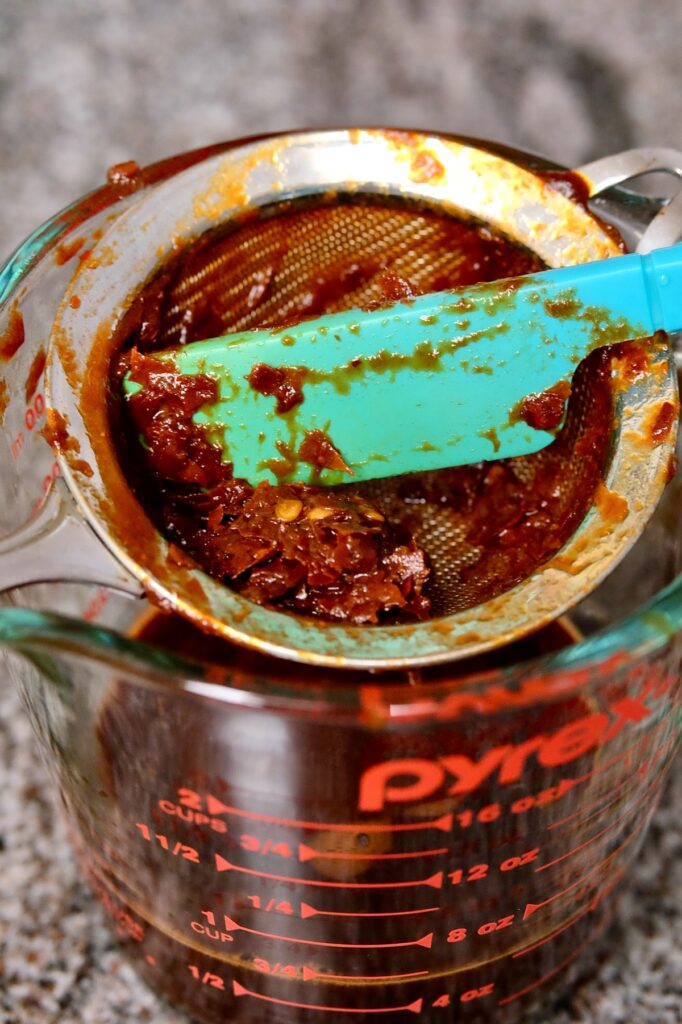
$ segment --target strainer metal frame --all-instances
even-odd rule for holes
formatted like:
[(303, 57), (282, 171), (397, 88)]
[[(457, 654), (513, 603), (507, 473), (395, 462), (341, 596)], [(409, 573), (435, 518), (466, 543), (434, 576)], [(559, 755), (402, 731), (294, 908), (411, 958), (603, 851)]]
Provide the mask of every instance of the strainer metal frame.
[[(89, 578), (140, 593), (140, 586), (160, 602), (229, 639), (274, 655), (338, 667), (399, 668), (447, 661), (477, 653), (527, 633), (530, 610), (533, 629), (556, 616), (601, 580), (633, 544), (654, 505), (631, 510), (626, 520), (606, 531), (594, 510), (579, 532), (580, 555), (574, 537), (561, 552), (574, 571), (544, 567), (506, 594), (464, 612), (416, 625), (381, 627), (342, 627), (255, 606), (203, 574), (173, 563), (167, 542), (151, 527), (139, 506), (141, 540), (150, 546), (151, 560), (132, 558), (115, 501), (125, 483), (112, 460), (105, 422), (81, 407), (84, 383), (93, 369), (84, 340), (98, 335), (103, 346), (137, 290), (178, 242), (196, 238), (219, 221), (250, 206), (339, 187), (405, 195), (443, 205), (453, 212), (475, 217), (533, 249), (551, 266), (587, 261), (618, 252), (613, 239), (588, 213), (525, 168), (463, 142), (427, 135), (372, 130), (300, 133), (248, 144), (200, 164), (158, 186), (151, 195), (163, 223), (160, 237), (150, 211), (148, 194), (121, 215), (81, 267), (62, 304), (56, 327), (48, 377), (49, 403), (69, 416), (70, 431), (82, 446), (76, 461), (66, 451), (59, 455), (67, 489), (57, 486), (42, 513), (43, 527), (33, 533), (33, 554), (37, 535), (49, 541), (51, 520), (77, 527), (91, 554)], [(633, 494), (662, 490), (670, 456), (669, 443), (643, 453), (641, 443), (619, 438), (606, 483), (611, 490)], [(643, 427), (651, 392), (635, 385), (627, 391), (629, 433)], [(656, 400), (676, 400), (671, 366), (668, 360), (654, 390)], [(604, 164), (590, 179), (592, 196), (610, 179)], [(680, 156), (666, 153), (666, 168), (680, 174)], [(81, 298), (81, 309), (74, 310), (68, 299), (76, 290)], [(502, 615), (507, 627), (501, 637), (494, 625)], [(423, 166), (442, 169), (424, 181)], [(51, 578), (64, 578), (63, 559)], [(193, 594), (190, 601), (178, 597), (178, 591)], [(198, 576), (202, 592), (191, 589)], [(30, 577), (46, 579), (44, 570)]]

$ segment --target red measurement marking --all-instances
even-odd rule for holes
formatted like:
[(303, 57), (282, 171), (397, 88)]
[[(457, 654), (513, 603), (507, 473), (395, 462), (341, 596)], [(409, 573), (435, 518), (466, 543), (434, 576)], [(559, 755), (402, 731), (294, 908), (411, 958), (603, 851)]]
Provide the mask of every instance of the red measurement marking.
[(642, 803), (644, 797), (647, 796), (651, 789), (658, 785), (661, 780), (661, 772), (654, 779), (652, 783), (641, 793), (639, 799), (621, 815), (599, 832), (578, 846), (549, 862), (536, 868), (535, 871), (540, 872), (572, 856), (601, 838), (612, 830), (625, 819), (632, 816), (633, 811)]
[(350, 823), (346, 824), (332, 823), (283, 818), (249, 811), (225, 804), (210, 794), (205, 797), (207, 810), (210, 815), (217, 815), (225, 813), (260, 821), (287, 826), (326, 831), (336, 831), (360, 833), (369, 832), (387, 832), (416, 831), (433, 828), (446, 832), (451, 831), (453, 822), (453, 813), (446, 814), (436, 819), (425, 822), (398, 824), (376, 823)]
[(642, 747), (643, 741), (647, 741), (648, 745), (653, 745), (654, 740), (660, 731), (668, 724), (665, 719), (661, 722), (652, 728), (648, 734), (638, 737), (638, 739), (623, 750), (598, 766), (590, 772), (581, 777), (579, 781), (585, 781), (597, 775), (603, 774), (606, 770), (616, 764), (625, 764), (632, 752)]
[(386, 912), (342, 912), (321, 910), (302, 902), (300, 905), (300, 916), (304, 919), (313, 916), (350, 917), (348, 918), (365, 917), (376, 918), (385, 917), (409, 916), (422, 914), (436, 912), (441, 908), (437, 907), (431, 907), (409, 910)]
[(336, 882), (304, 879), (290, 876), (282, 876), (234, 865), (218, 854), (215, 854), (216, 869), (220, 872), (228, 870), (232, 870), (258, 877), (284, 882), (288, 882), (311, 886), (347, 889), (388, 889), (423, 886), (423, 885), (435, 888), (442, 888), (443, 882), (443, 871), (439, 872), (428, 878), (419, 880), (389, 883), (364, 883)]
[(310, 980), (345, 981), (386, 981), (406, 979), (423, 976), (429, 974), (428, 970), (417, 971), (401, 974), (396, 974), (384, 976), (345, 976), (318, 972), (304, 965), (302, 969), (302, 977), (303, 981)]
[(17, 461), (21, 453), (25, 443), (25, 436), (23, 432), (19, 432), (18, 434), (12, 442), (10, 447), (12, 458)]
[[(585, 807), (580, 808), (572, 814), (548, 826), (549, 830), (559, 827), (569, 821), (579, 817), (583, 822), (609, 808), (617, 800), (610, 800), (607, 802), (595, 801)], [(616, 787), (608, 792), (608, 796), (612, 797), (626, 786), (634, 780), (634, 774), (626, 778)], [(670, 748), (676, 741), (676, 737), (673, 737), (661, 750), (657, 759), (659, 760), (667, 754)], [(598, 809), (592, 814), (586, 814), (583, 818), (582, 816), (585, 811), (589, 811), (596, 807)]]
[(104, 606), (106, 605), (110, 598), (109, 592), (101, 587), (97, 592), (86, 608), (82, 617), (89, 622), (95, 620)]
[(552, 932), (540, 940), (512, 954), (512, 958), (517, 958), (535, 950), (553, 939), (574, 925), (592, 909), (592, 900), (587, 907), (571, 918), (566, 924)]
[[(597, 767), (573, 780), (573, 786), (580, 785), (591, 780), (597, 776), (602, 775), (615, 764), (625, 764), (632, 752), (642, 745), (642, 738), (640, 737), (632, 744), (609, 759), (599, 764)], [(665, 723), (663, 722), (652, 729), (650, 734), (646, 737), (652, 744), (655, 737)]]
[(303, 862), (312, 859), (365, 860), (385, 860), (418, 858), (446, 854), (450, 852), (449, 848), (443, 848), (396, 853), (380, 854), (368, 854), (340, 853), (325, 851), (320, 851), (300, 842), (298, 854), (299, 861)]
[(523, 918), (524, 921), (539, 909), (545, 906), (576, 888), (584, 884), (587, 879), (597, 872), (601, 870), (623, 850), (637, 835), (647, 823), (646, 817), (616, 849), (611, 852), (605, 858), (579, 879), (563, 890), (555, 894), (539, 904), (528, 903), (524, 911)]
[(236, 981), (233, 981), (233, 992), (236, 997), (249, 996), (274, 1004), (305, 1010), (316, 1010), (322, 1012), (351, 1013), (358, 1014), (385, 1013), (395, 1013), (403, 1011), (407, 1011), (417, 1014), (421, 1012), (423, 1000), (419, 998), (410, 1004), (380, 1008), (347, 1008), (336, 1006), (328, 1006), (302, 1003), (279, 999), (271, 996), (266, 996), (247, 989)]
[(606, 917), (600, 927), (596, 929), (594, 933), (564, 960), (549, 972), (526, 987), (500, 1001), (498, 1005), (501, 1007), (525, 995), (543, 984), (563, 969), (580, 956), (585, 949), (593, 942), (595, 937), (602, 929), (606, 921)]
[(419, 946), (430, 949), (433, 941), (433, 933), (429, 933), (417, 940), (393, 943), (369, 944), (339, 943), (280, 935), (253, 929), (242, 925), (225, 915), (224, 926), (226, 931), (241, 931), (269, 939), (323, 947), (350, 949), (380, 949)]
[(33, 431), (36, 425), (41, 419), (45, 411), (45, 402), (43, 393), (39, 393), (35, 397), (32, 404), (27, 406), (24, 417), (24, 425), (29, 433)]
[(152, 834), (149, 827), (143, 823), (136, 823), (135, 827), (139, 830), (142, 836), (146, 841), (151, 843), (155, 840), (162, 849), (172, 853), (172, 855), (193, 863), (200, 863), (200, 859), (198, 851), (194, 848), (177, 841), (171, 851), (168, 838), (162, 834)]
[(254, 909), (280, 913), (287, 915), (293, 915), (294, 911), (290, 901), (280, 899), (276, 897), (271, 897), (263, 907), (261, 899), (258, 895), (248, 895), (247, 898)]
[(242, 848), (251, 852), (257, 852), (266, 855), (269, 853), (289, 859), (292, 855), (292, 850), (290, 844), (285, 842), (274, 842), (270, 839), (263, 840), (257, 837), (247, 834), (242, 834), (239, 838), (239, 843)]
[[(605, 810), (617, 801), (613, 800), (608, 800), (605, 804), (602, 797), (601, 799), (578, 809), (578, 810), (562, 819), (547, 826), (548, 830), (554, 829), (574, 819), (578, 818), (585, 821)], [(630, 776), (614, 789), (609, 791), (608, 796), (612, 797), (626, 786), (632, 783), (632, 777)], [(595, 807), (598, 809), (592, 814), (585, 814), (586, 811), (590, 811)]]

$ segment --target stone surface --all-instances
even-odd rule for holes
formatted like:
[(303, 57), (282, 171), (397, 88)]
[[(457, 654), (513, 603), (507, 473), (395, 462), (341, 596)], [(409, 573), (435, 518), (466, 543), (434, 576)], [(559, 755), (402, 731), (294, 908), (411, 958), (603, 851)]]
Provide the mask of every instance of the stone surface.
[(0, 258), (47, 216), (103, 180), (106, 166), (134, 156), (141, 163), (220, 139), (275, 129), (340, 124), (388, 124), (434, 128), (504, 141), (572, 164), (637, 144), (682, 145), (679, 45), (682, 11), (678, 0), (603, 0), (596, 11), (593, 0), (572, 0), (571, 4), (539, 0), (250, 0), (173, 2), (142, 0), (4, 0), (0, 5)]
[[(142, 163), (223, 138), (281, 128), (352, 123), (410, 125), (494, 138), (573, 164), (637, 144), (682, 146), (679, 40), (682, 33), (680, 1), (572, 0), (571, 4), (533, 0), (253, 0), (170, 2), (166, 0), (1, 0), (0, 11), (0, 260), (47, 216), (104, 180), (106, 166), (132, 156)], [(187, 1019), (157, 1001), (117, 952), (101, 912), (83, 886), (52, 801), (50, 785), (19, 703), (3, 677), (0, 681), (0, 1021), (4, 1024), (119, 1024), (147, 1021), (180, 1024)], [(594, 976), (546, 1019), (545, 1024), (675, 1024), (682, 1021), (682, 786), (678, 775), (656, 817)]]

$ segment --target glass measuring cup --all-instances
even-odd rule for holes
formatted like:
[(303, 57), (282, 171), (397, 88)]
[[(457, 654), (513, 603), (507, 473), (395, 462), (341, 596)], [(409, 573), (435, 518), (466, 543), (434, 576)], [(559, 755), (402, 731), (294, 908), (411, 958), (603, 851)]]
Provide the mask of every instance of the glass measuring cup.
[(448, 680), (445, 670), (427, 670), (421, 687), (365, 679), (341, 685), (310, 670), (285, 673), (279, 663), (235, 658), (222, 686), (172, 658), (110, 632), (24, 609), (5, 609), (0, 622), (2, 640), (23, 657), (12, 666), (58, 783), (71, 835), (85, 874), (109, 915), (123, 945), (149, 983), (200, 1019), (262, 1021), (340, 1020), (357, 1013), (410, 1013), (426, 1020), (526, 1020), (533, 1005), (568, 984), (583, 952), (608, 923), (620, 883), (638, 850), (679, 740), (679, 645), (673, 634), (682, 614), (680, 587), (669, 589), (620, 629), (542, 660), (464, 680)]
[[(178, 1004), (209, 1020), (340, 1020), (354, 1014), (405, 1014), (405, 1019), (525, 1019), (530, 1004), (563, 978), (609, 914), (616, 884), (635, 855), (676, 742), (679, 594), (675, 585), (658, 593), (678, 572), (677, 491), (670, 490), (655, 522), (623, 572), (575, 613), (585, 631), (639, 607), (632, 620), (553, 657), (465, 678), (446, 669), (425, 671), (418, 687), (401, 678), (347, 677), (234, 655), (224, 684), (185, 661), (124, 639), (139, 616), (139, 605), (109, 590), (67, 584), (23, 588), (0, 619), (1, 639), (22, 658), (11, 662), (56, 771), (83, 866), (143, 973)], [(15, 493), (27, 506), (35, 497), (23, 474)], [(31, 606), (71, 611), (71, 621), (27, 610)], [(109, 624), (116, 634), (77, 620)], [(651, 565), (652, 542), (660, 557)]]

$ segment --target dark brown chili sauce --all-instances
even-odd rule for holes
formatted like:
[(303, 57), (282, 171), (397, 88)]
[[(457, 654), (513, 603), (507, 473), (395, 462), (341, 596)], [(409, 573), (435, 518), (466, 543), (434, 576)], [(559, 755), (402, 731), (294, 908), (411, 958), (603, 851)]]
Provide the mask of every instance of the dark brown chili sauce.
[[(595, 716), (583, 694), (547, 701), (526, 695), (520, 714), (480, 712), (475, 701), (502, 685), (464, 693), (461, 714), (447, 715), (434, 727), (388, 730), (370, 702), (363, 718), (367, 728), (344, 728), (318, 714), (254, 713), (251, 707), (182, 698), (174, 688), (145, 687), (121, 678), (112, 686), (96, 726), (101, 756), (94, 812), (83, 800), (75, 808), (83, 870), (140, 973), (176, 1007), (213, 1024), (321, 1020), (317, 1005), (352, 1006), (357, 1020), (399, 1016), (379, 1010), (423, 1000), (423, 1021), (439, 1022), (444, 991), (458, 993), (493, 984), (498, 1001), (530, 986), (554, 965), (560, 965), (594, 933), (596, 917), (584, 912), (570, 929), (558, 927), (555, 919), (530, 933), (522, 959), (511, 961), (507, 933), (495, 934), (495, 956), (477, 964), (479, 946), (462, 947), (462, 957), (446, 939), (452, 927), (468, 929), (474, 937), (480, 920), (501, 920), (519, 885), (525, 901), (535, 893), (532, 873), (516, 880), (496, 870), (484, 875), (466, 900), (445, 873), (455, 864), (498, 864), (533, 847), (538, 813), (544, 826), (568, 813), (558, 796), (573, 784), (564, 766), (533, 773), (529, 787), (543, 801), (533, 817), (522, 813), (502, 827), (474, 814), (471, 827), (460, 827), (454, 814), (512, 799), (491, 770), (473, 793), (391, 807), (379, 817), (357, 808), (359, 778), (366, 766), (407, 756), (434, 762), (449, 754), (480, 772), (491, 750), (517, 750), (521, 715), (524, 736), (550, 738)], [(261, 680), (323, 697), (330, 687), (352, 683), (369, 689), (367, 673), (300, 665), (234, 647), (173, 615), (155, 612), (133, 631), (138, 640), (208, 663), (208, 679), (238, 688)], [(573, 639), (558, 623), (463, 670), (482, 671), (558, 649)], [(428, 876), (449, 879), (431, 892), (433, 949), (428, 971), (415, 973), (415, 939), (426, 933), (415, 928), (413, 913), (421, 916)], [(314, 1008), (302, 1013), (255, 1016), (250, 1002), (234, 995), (237, 985)], [(221, 940), (219, 930), (195, 931), (212, 907), (220, 926), (225, 914), (248, 930)], [(423, 822), (452, 815), (452, 830), (433, 835), (443, 846), (424, 855)], [(268, 959), (295, 965), (278, 988), (266, 988)], [(444, 682), (453, 694), (453, 666), (433, 666), (424, 670), (424, 683)], [(456, 1020), (479, 1024), (485, 1019), (477, 1002), (462, 1001)], [(324, 917), (313, 932), (299, 907), (313, 897)], [(197, 983), (196, 973), (225, 980), (222, 988)], [(361, 983), (369, 972), (395, 978), (372, 985)], [(405, 682), (405, 672), (380, 676), (385, 685)], [(594, 883), (601, 916), (604, 882), (601, 874)], [(288, 915), (262, 912), (272, 898)], [(319, 971), (318, 981), (306, 981), (306, 967)], [(594, 757), (592, 751), (578, 764), (586, 772)], [(226, 861), (237, 870), (219, 874), (216, 867)], [(311, 860), (296, 863), (304, 844)], [(274, 834), (272, 854), (262, 844)], [(517, 784), (512, 798), (527, 793)], [(241, 810), (223, 814), (224, 805)]]
[[(169, 340), (186, 343), (224, 334), (231, 329), (278, 326), (355, 305), (384, 305), (413, 295), (537, 271), (543, 266), (533, 254), (479, 226), (419, 208), (419, 221), (437, 224), (440, 249), (429, 255), (434, 264), (427, 275), (402, 276), (399, 262), (362, 254), (322, 267), (297, 283), (296, 298), (273, 312), (271, 298), (276, 293), (282, 256), (307, 210), (283, 206), (284, 212), (269, 214), (268, 237), (275, 254), (253, 271), (239, 318), (231, 323), (220, 306), (219, 288), (207, 287), (191, 307), (178, 314), (178, 295), (197, 269), (207, 265), (215, 240), (204, 241), (171, 261), (134, 302), (119, 331), (111, 380), (113, 436), (119, 438), (119, 458), (133, 489), (157, 527), (208, 573), (257, 603), (329, 620), (376, 624), (422, 619), (449, 611), (439, 595), (443, 588), (436, 564), (432, 572), (428, 533), (414, 526), (421, 506), (446, 507), (466, 522), (466, 543), (477, 555), (457, 566), (465, 607), (509, 588), (559, 550), (584, 516), (604, 469), (611, 404), (607, 381), (608, 359), (601, 351), (589, 358), (593, 396), (592, 420), (580, 438), (581, 477), (580, 500), (567, 506), (561, 490), (572, 437), (557, 434), (557, 457), (536, 463), (532, 488), (517, 459), (500, 460), (394, 480), (389, 499), (365, 485), (325, 488), (315, 485), (315, 470), (339, 456), (325, 435), (306, 439), (305, 459), (311, 463), (311, 484), (261, 483), (256, 487), (236, 477), (192, 417), (201, 406), (217, 400), (217, 385), (209, 376), (179, 376), (154, 357), (154, 350), (169, 347), (168, 321), (181, 324)], [(288, 409), (304, 400), (297, 376), (258, 366), (251, 372), (252, 385)], [(519, 416), (544, 428), (557, 426), (563, 414), (566, 391), (530, 397)], [(120, 381), (126, 371), (145, 386), (122, 404)], [(371, 282), (373, 298), (359, 302), (357, 296)], [(441, 251), (458, 254), (442, 271)], [(256, 218), (252, 215), (234, 231), (249, 231)]]

